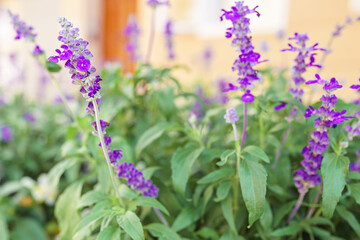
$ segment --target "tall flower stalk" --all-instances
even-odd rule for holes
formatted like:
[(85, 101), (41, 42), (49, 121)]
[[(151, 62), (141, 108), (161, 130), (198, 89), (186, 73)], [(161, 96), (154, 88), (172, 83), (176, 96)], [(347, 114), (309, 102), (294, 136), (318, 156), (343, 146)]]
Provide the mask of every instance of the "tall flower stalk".
[(164, 32), (166, 43), (166, 47), (168, 52), (167, 57), (169, 59), (173, 59), (175, 58), (175, 54), (173, 44), (173, 21), (169, 20), (168, 20), (165, 26), (165, 30)]
[[(302, 98), (304, 94), (303, 85), (306, 81), (303, 75), (309, 67), (321, 68), (321, 65), (315, 63), (315, 56), (317, 51), (325, 51), (325, 49), (317, 47), (318, 43), (307, 47), (309, 39), (308, 35), (306, 34), (295, 33), (293, 37), (289, 38), (289, 40), (294, 40), (295, 44), (288, 43), (289, 48), (281, 50), (284, 51), (290, 51), (298, 53), (294, 60), (295, 64), (292, 68), (292, 85), (289, 91), (294, 99), (302, 103)], [(278, 150), (275, 159), (271, 168), (275, 169), (280, 158), (283, 148), (286, 143), (290, 130), (290, 125), (285, 131), (282, 140), (281, 146)], [(290, 124), (293, 121), (294, 116), (298, 113), (298, 109), (293, 106), (292, 105), (289, 115), (286, 119)], [(286, 103), (282, 102), (281, 104), (275, 107), (275, 110), (280, 110), (286, 107)]]
[(101, 101), (100, 89), (101, 89), (100, 83), (102, 80), (99, 76), (95, 74), (96, 69), (92, 64), (91, 58), (94, 57), (87, 47), (89, 43), (81, 38), (79, 38), (79, 29), (72, 26), (74, 25), (65, 18), (58, 18), (62, 29), (59, 33), (58, 41), (62, 42), (61, 49), (55, 49), (58, 55), (50, 57), (49, 60), (56, 63), (60, 61), (65, 61), (65, 68), (69, 69), (71, 75), (72, 83), (80, 86), (80, 92), (88, 103), (86, 111), (96, 119), (92, 124), (94, 130), (93, 134), (98, 136), (100, 141), (99, 145), (102, 149), (105, 157), (114, 189), (120, 201), (121, 200), (113, 173), (112, 167), (116, 172), (118, 177), (127, 179), (127, 183), (135, 190), (141, 192), (143, 196), (153, 197), (157, 196), (158, 190), (156, 186), (152, 184), (151, 180), (145, 180), (142, 173), (134, 167), (132, 163), (128, 164), (126, 162), (120, 163), (124, 152), (120, 149), (113, 149), (110, 147), (111, 141), (111, 137), (106, 135), (106, 129), (110, 124), (100, 118), (99, 112), (100, 108), (99, 104)]
[(137, 22), (135, 15), (130, 15), (128, 18), (127, 24), (124, 30), (124, 34), (127, 38), (128, 40), (125, 46), (125, 50), (129, 53), (131, 61), (136, 61), (140, 59), (139, 50), (139, 39), (140, 29)]
[(223, 91), (230, 91), (241, 90), (243, 93), (241, 99), (244, 103), (244, 112), (243, 131), (241, 143), (241, 148), (243, 148), (246, 140), (247, 118), (247, 103), (254, 101), (254, 97), (251, 92), (255, 85), (256, 81), (261, 80), (258, 76), (258, 71), (254, 69), (254, 66), (260, 63), (260, 54), (254, 51), (254, 47), (252, 43), (252, 38), (250, 35), (250, 27), (249, 29), (250, 22), (249, 15), (255, 13), (259, 18), (260, 14), (256, 10), (257, 6), (251, 10), (248, 6), (244, 5), (244, 1), (237, 1), (230, 11), (222, 10), (224, 14), (220, 17), (221, 21), (228, 20), (232, 22), (232, 27), (228, 28), (226, 34), (226, 38), (232, 38), (232, 45), (239, 54), (238, 58), (234, 61), (232, 70), (237, 72), (238, 77), (236, 84), (228, 83), (229, 87)]
[(334, 77), (329, 81), (321, 79), (319, 75), (316, 75), (316, 80), (307, 81), (306, 84), (314, 84), (316, 83), (323, 86), (324, 94), (320, 99), (322, 101), (322, 105), (317, 109), (315, 109), (311, 106), (307, 109), (304, 116), (308, 118), (314, 115), (319, 117), (315, 120), (314, 127), (317, 129), (310, 134), (311, 138), (312, 138), (304, 148), (302, 152), (304, 159), (301, 163), (303, 168), (296, 171), (294, 175), (294, 181), (299, 193), (299, 198), (294, 208), (287, 221), (289, 223), (295, 215), (302, 203), (304, 197), (309, 189), (316, 187), (321, 181), (321, 179), (317, 172), (320, 169), (323, 158), (323, 152), (325, 152), (329, 143), (328, 130), (335, 127), (339, 124), (353, 117), (349, 116), (342, 116), (346, 113), (346, 109), (341, 112), (335, 112), (334, 107), (337, 101), (337, 97), (333, 93), (336, 89), (343, 88)]

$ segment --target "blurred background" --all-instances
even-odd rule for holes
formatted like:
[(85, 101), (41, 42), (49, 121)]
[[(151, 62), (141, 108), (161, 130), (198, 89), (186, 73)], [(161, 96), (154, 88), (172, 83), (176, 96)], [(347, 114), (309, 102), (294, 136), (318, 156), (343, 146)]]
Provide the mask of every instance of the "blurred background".
[[(0, 0), (0, 88), (4, 89), (5, 94), (22, 91), (31, 99), (37, 98), (46, 101), (54, 98), (51, 84), (47, 85), (47, 76), (30, 56), (31, 46), (23, 41), (14, 41), (15, 34), (11, 25), (7, 10), (20, 14), (21, 19), (34, 27), (39, 45), (46, 51), (47, 56), (54, 54), (59, 45), (57, 37), (60, 28), (57, 22), (58, 16), (64, 16), (80, 28), (80, 35), (90, 42), (90, 48), (94, 55), (95, 64), (99, 69), (110, 62), (116, 62), (123, 65), (125, 71), (131, 73), (136, 68), (125, 49), (127, 38), (122, 34), (130, 15), (134, 13), (140, 27), (140, 60), (144, 58), (149, 39), (152, 9), (146, 5), (146, 0)], [(287, 47), (287, 39), (296, 32), (309, 34), (310, 44), (318, 42), (320, 47), (327, 47), (337, 24), (346, 24), (340, 35), (332, 39), (331, 52), (325, 60), (322, 76), (326, 78), (334, 77), (346, 84), (346, 88), (358, 82), (360, 75), (360, 47), (357, 43), (360, 38), (360, 21), (355, 20), (360, 13), (360, 0), (274, 0), (258, 1), (244, 0), (251, 6), (259, 5), (261, 16), (252, 18), (251, 27), (253, 34), (253, 41), (256, 48), (268, 62), (262, 63), (258, 68), (272, 67), (279, 70), (292, 65), (295, 55), (290, 52), (280, 52)], [(179, 66), (174, 75), (189, 87), (195, 84), (214, 86), (217, 79), (224, 78), (230, 81), (236, 79), (236, 74), (230, 70), (236, 54), (230, 44), (230, 40), (225, 38), (225, 33), (228, 23), (220, 21), (221, 9), (228, 9), (235, 0), (170, 0), (170, 6), (161, 6), (156, 9), (155, 26), (155, 38), (151, 61), (156, 66)], [(168, 59), (164, 34), (165, 24), (169, 19), (173, 20), (175, 57), (172, 61)], [(63, 88), (71, 92), (78, 89), (73, 89), (65, 71), (57, 75)], [(354, 91), (343, 89), (339, 94), (351, 101)], [(314, 77), (315, 70), (307, 72), (308, 80)], [(317, 56), (317, 63), (322, 57)]]

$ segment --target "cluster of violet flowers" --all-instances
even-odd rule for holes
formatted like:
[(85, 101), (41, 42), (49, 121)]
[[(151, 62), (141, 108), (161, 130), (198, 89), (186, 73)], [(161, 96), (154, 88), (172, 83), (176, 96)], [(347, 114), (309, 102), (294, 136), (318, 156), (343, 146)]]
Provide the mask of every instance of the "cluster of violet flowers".
[(250, 22), (249, 15), (255, 13), (259, 18), (260, 14), (256, 10), (257, 6), (251, 10), (248, 6), (244, 5), (244, 1), (237, 1), (230, 11), (222, 10), (224, 13), (220, 18), (221, 22), (225, 19), (231, 21), (232, 27), (228, 28), (226, 34), (226, 38), (232, 38), (232, 46), (234, 46), (239, 54), (238, 58), (234, 61), (232, 69), (233, 71), (237, 71), (238, 75), (237, 86), (229, 82), (229, 87), (224, 91), (233, 91), (241, 89), (244, 93), (240, 99), (244, 102), (254, 102), (254, 97), (251, 93), (251, 89), (254, 88), (254, 81), (260, 80), (256, 70), (252, 67), (260, 63), (260, 54), (254, 51), (254, 47), (252, 43), (252, 39), (250, 35), (250, 27), (249, 29)]
[(38, 56), (44, 52), (36, 43), (36, 38), (37, 34), (33, 32), (34, 28), (33, 27), (28, 25), (23, 21), (20, 18), (18, 14), (13, 14), (9, 9), (8, 11), (11, 21), (11, 23), (17, 35), (13, 38), (16, 40), (24, 39), (27, 41), (33, 42), (35, 45), (34, 50), (33, 48), (32, 55), (34, 56)]
[(131, 61), (136, 61), (140, 59), (140, 56), (138, 52), (139, 48), (139, 41), (140, 29), (136, 20), (136, 18), (134, 15), (130, 15), (128, 18), (127, 24), (124, 30), (124, 34), (127, 38), (128, 40), (125, 46), (125, 50), (129, 53)]
[[(326, 51), (322, 48), (317, 48), (318, 42), (311, 46), (306, 46), (309, 39), (307, 34), (294, 33), (294, 37), (289, 38), (289, 40), (294, 40), (295, 44), (288, 43), (289, 48), (281, 50), (282, 52), (287, 51), (297, 52), (298, 54), (294, 60), (296, 64), (292, 68), (292, 86), (289, 90), (295, 100), (302, 102), (302, 97), (304, 94), (302, 87), (306, 80), (304, 79), (303, 75), (307, 70), (307, 68), (312, 67), (321, 68), (321, 65), (315, 64), (315, 59), (316, 51)], [(292, 121), (292, 117), (298, 112), (297, 109), (293, 108), (288, 118), (287, 117), (288, 121)], [(275, 107), (275, 110), (279, 110), (285, 107), (286, 105), (284, 102), (279, 105)]]
[[(58, 21), (63, 29), (59, 33), (58, 41), (62, 42), (61, 49), (55, 49), (58, 54), (57, 56), (48, 57), (50, 61), (57, 63), (60, 61), (65, 61), (65, 67), (69, 69), (73, 84), (80, 85), (80, 91), (84, 98), (89, 102), (87, 107), (86, 112), (93, 116), (97, 121), (92, 122), (91, 124), (94, 128), (94, 135), (98, 135), (100, 139), (100, 143), (99, 146), (103, 147), (105, 156), (107, 154), (110, 162), (117, 173), (117, 177), (127, 179), (127, 182), (134, 190), (139, 191), (145, 196), (152, 197), (156, 197), (158, 193), (158, 188), (152, 184), (151, 180), (145, 180), (144, 176), (139, 170), (135, 169), (133, 164), (127, 164), (126, 162), (120, 163), (124, 152), (120, 149), (113, 149), (110, 147), (111, 141), (111, 137), (106, 135), (106, 129), (110, 124), (102, 119), (98, 120), (99, 105), (101, 101), (101, 97), (99, 91), (101, 89), (100, 82), (102, 80), (99, 75), (95, 75), (96, 70), (91, 61), (93, 55), (87, 47), (89, 43), (81, 38), (79, 38), (79, 29), (72, 26), (74, 25), (65, 18), (59, 18)], [(103, 142), (105, 146), (101, 146)], [(101, 139), (103, 135), (103, 140)]]
[(339, 124), (353, 117), (351, 116), (342, 116), (346, 113), (346, 109), (340, 112), (335, 112), (334, 107), (337, 101), (337, 97), (333, 92), (342, 87), (334, 77), (329, 81), (320, 78), (320, 76), (316, 73), (316, 80), (307, 81), (306, 84), (314, 84), (316, 83), (323, 86), (325, 93), (320, 99), (322, 101), (322, 105), (317, 109), (315, 109), (311, 106), (307, 109), (304, 116), (308, 118), (314, 115), (319, 117), (315, 119), (314, 127), (317, 129), (310, 134), (311, 138), (312, 138), (304, 148), (302, 152), (304, 159), (301, 163), (303, 168), (296, 171), (294, 175), (294, 181), (299, 193), (299, 199), (288, 220), (289, 223), (299, 208), (305, 195), (309, 189), (316, 187), (321, 181), (321, 179), (317, 172), (321, 166), (323, 158), (323, 152), (326, 151), (329, 144), (328, 130), (335, 127)]

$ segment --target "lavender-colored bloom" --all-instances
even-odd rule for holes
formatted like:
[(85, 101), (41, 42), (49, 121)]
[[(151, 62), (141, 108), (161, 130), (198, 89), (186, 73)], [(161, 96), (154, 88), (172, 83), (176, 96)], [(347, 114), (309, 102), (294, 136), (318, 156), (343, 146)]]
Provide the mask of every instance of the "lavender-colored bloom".
[(348, 138), (350, 141), (353, 140), (354, 137), (360, 135), (360, 112), (356, 112), (355, 115), (358, 119), (358, 120), (355, 124), (351, 125), (346, 125), (344, 128), (346, 132), (347, 130), (348, 136)]
[(7, 142), (11, 140), (11, 131), (9, 126), (5, 125), (4, 124), (1, 128), (1, 139), (3, 142)]
[(162, 5), (169, 5), (169, 1), (165, 1), (153, 0), (147, 0), (147, 5), (149, 5), (151, 7), (156, 7)]
[(288, 38), (295, 41), (295, 45), (288, 43), (289, 49), (284, 49), (281, 51), (292, 51), (297, 53), (295, 60), (295, 64), (292, 69), (292, 78), (293, 82), (292, 86), (289, 91), (293, 96), (295, 100), (299, 100), (301, 103), (304, 92), (302, 89), (302, 85), (305, 81), (303, 75), (307, 70), (308, 67), (314, 67), (321, 68), (321, 65), (314, 64), (315, 60), (315, 53), (313, 52), (320, 51), (325, 51), (325, 49), (317, 47), (318, 43), (315, 44), (309, 47), (307, 45), (308, 38), (307, 34), (294, 33), (294, 37)]
[(154, 185), (153, 185), (151, 180), (145, 180), (145, 179), (142, 172), (135, 168), (133, 163), (129, 163), (123, 162), (125, 163), (118, 164), (115, 168), (118, 177), (127, 179), (127, 184), (130, 186), (135, 190), (140, 192), (144, 195), (142, 196), (152, 197), (156, 197), (158, 194), (158, 188)]
[(31, 123), (34, 122), (35, 122), (36, 119), (35, 118), (33, 114), (29, 112), (27, 112), (23, 114), (23, 118), (27, 121)]
[(285, 31), (282, 29), (278, 30), (276, 33), (276, 37), (280, 40), (282, 40), (285, 36)]
[(239, 57), (235, 61), (232, 68), (233, 71), (237, 71), (239, 77), (237, 82), (238, 86), (236, 86), (233, 84), (229, 84), (229, 88), (224, 91), (231, 91), (241, 89), (244, 93), (241, 99), (245, 102), (251, 102), (254, 100), (254, 96), (251, 94), (251, 90), (254, 86), (254, 81), (261, 80), (257, 75), (257, 71), (253, 67), (260, 63), (260, 54), (254, 51), (254, 47), (252, 43), (252, 39), (250, 35), (250, 28), (249, 30), (250, 20), (248, 15), (255, 13), (258, 17), (260, 14), (256, 11), (256, 7), (252, 9), (245, 5), (243, 1), (237, 1), (230, 11), (221, 10), (224, 12), (220, 19), (221, 21), (226, 20), (230, 20), (232, 23), (232, 27), (228, 28), (226, 34), (226, 38), (233, 38), (232, 42), (232, 46), (234, 46), (239, 53)]
[(360, 172), (360, 148), (356, 153), (357, 157), (357, 161), (355, 162), (350, 163), (349, 166), (350, 171), (353, 171)]
[(126, 51), (128, 52), (132, 61), (140, 60), (139, 59), (140, 57), (138, 52), (139, 50), (139, 39), (140, 31), (135, 15), (130, 15), (128, 18), (127, 24), (124, 30), (124, 34), (127, 38), (128, 40), (125, 46)]
[[(58, 41), (62, 42), (61, 49), (55, 49), (58, 55), (49, 57), (49, 60), (54, 62), (65, 61), (65, 68), (68, 68), (72, 79), (73, 84), (80, 85), (80, 92), (89, 103), (86, 109), (87, 113), (88, 113), (95, 117), (95, 113), (94, 104), (89, 102), (95, 101), (99, 104), (101, 96), (99, 92), (101, 88), (100, 83), (103, 80), (98, 76), (93, 74), (97, 71), (92, 64), (91, 58), (93, 57), (92, 53), (87, 48), (89, 43), (81, 38), (79, 38), (79, 29), (72, 26), (74, 25), (65, 18), (59, 18), (59, 22), (62, 28), (62, 29), (59, 33)], [(103, 133), (105, 148), (109, 157), (110, 163), (114, 166), (116, 173), (123, 164), (123, 163), (120, 164), (123, 154), (123, 150), (112, 149), (110, 148), (111, 141), (111, 137), (105, 135), (106, 129), (110, 124), (100, 118), (100, 127), (98, 127), (96, 121), (92, 122), (92, 126), (94, 127), (93, 135), (98, 135), (100, 130)], [(145, 187), (140, 190), (144, 196), (157, 197), (157, 189), (148, 179), (146, 187), (151, 190), (143, 190)]]
[(278, 111), (286, 107), (288, 105), (284, 102), (280, 102), (282, 103), (274, 107), (276, 108), (273, 108), (277, 111)]
[(295, 172), (294, 178), (294, 182), (300, 194), (306, 193), (309, 189), (314, 187), (321, 182), (320, 176), (316, 173), (320, 168), (323, 157), (322, 154), (327, 148), (329, 144), (328, 129), (332, 127), (336, 127), (338, 124), (354, 117), (350, 116), (342, 116), (346, 113), (345, 109), (341, 112), (336, 112), (334, 108), (337, 98), (333, 92), (337, 89), (343, 87), (333, 78), (329, 81), (321, 79), (319, 75), (316, 75), (317, 80), (312, 80), (305, 83), (312, 84), (316, 83), (322, 85), (325, 93), (321, 98), (322, 104), (318, 109), (314, 109), (311, 105), (305, 112), (305, 117), (308, 118), (314, 115), (319, 117), (315, 120), (314, 127), (317, 129), (309, 135), (313, 138), (308, 142), (308, 146), (304, 147), (302, 152), (304, 159), (301, 163), (304, 168)]
[(224, 90), (227, 86), (226, 80), (224, 78), (220, 78), (217, 82), (217, 89), (218, 89), (217, 93), (213, 98), (213, 102), (218, 102), (222, 104), (226, 104), (229, 100), (225, 93), (224, 95)]
[(260, 50), (264, 52), (268, 52), (269, 48), (269, 46), (267, 42), (268, 41), (262, 40), (264, 41), (261, 41), (259, 48)]
[(36, 45), (32, 53), (33, 56), (38, 56), (43, 53), (45, 52), (38, 46), (40, 45)]
[[(360, 93), (360, 85), (351, 85), (350, 88), (353, 89), (357, 90), (358, 93)], [(359, 105), (360, 103), (360, 98), (356, 100), (353, 102), (357, 105)], [(359, 80), (360, 82), (360, 79)]]
[(208, 69), (210, 67), (212, 59), (213, 59), (213, 50), (210, 46), (206, 46), (208, 47), (205, 47), (202, 53), (202, 57), (204, 62), (205, 68)]
[(175, 57), (175, 55), (173, 47), (173, 22), (170, 20), (166, 22), (165, 29), (165, 33), (164, 31), (166, 41), (166, 45), (168, 53), (168, 58), (170, 59), (174, 59)]
[(239, 120), (239, 116), (238, 118), (237, 113), (235, 109), (234, 108), (230, 108), (226, 110), (226, 114), (224, 115), (224, 119), (225, 119), (227, 123), (234, 124), (235, 124), (235, 122)]
[(37, 35), (38, 34), (33, 33), (33, 28), (32, 26), (28, 26), (25, 22), (21, 20), (18, 14), (14, 14), (9, 10), (8, 12), (10, 16), (13, 27), (17, 34), (14, 39), (17, 40), (23, 38), (26, 40), (34, 42)]

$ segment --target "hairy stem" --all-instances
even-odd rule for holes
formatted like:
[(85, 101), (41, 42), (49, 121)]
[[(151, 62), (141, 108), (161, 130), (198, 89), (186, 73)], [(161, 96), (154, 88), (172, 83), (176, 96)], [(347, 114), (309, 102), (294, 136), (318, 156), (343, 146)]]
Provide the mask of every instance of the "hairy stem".
[(243, 131), (241, 143), (241, 148), (242, 150), (245, 144), (247, 131), (247, 104), (248, 103), (244, 102), (244, 116), (243, 127)]
[(161, 212), (160, 212), (158, 208), (153, 207), (154, 210), (157, 215), (162, 223), (166, 226), (169, 226), (169, 224)]
[(306, 192), (301, 192), (299, 195), (298, 201), (297, 202), (287, 221), (287, 224), (291, 223), (290, 222), (293, 218), (297, 212), (301, 205), (303, 201), (304, 197), (306, 194)]
[(286, 142), (289, 135), (290, 126), (290, 124), (284, 133), (282, 140), (282, 143), (280, 148), (277, 152), (274, 162), (272, 166), (272, 169), (275, 169), (276, 167), (282, 152), (282, 150)]
[(109, 172), (112, 184), (119, 201), (124, 206), (125, 206), (120, 196), (118, 188), (116, 183), (116, 179), (114, 179), (113, 171), (112, 170), (109, 157), (108, 152), (105, 145), (103, 132), (101, 130), (100, 119), (99, 115), (98, 106), (96, 100), (92, 100), (92, 101), (95, 113), (95, 118), (97, 129), (98, 136), (100, 140), (101, 146), (105, 157)]
[(235, 123), (232, 124), (232, 125), (234, 133), (235, 141), (238, 141), (238, 136), (237, 129)]
[(153, 45), (155, 34), (155, 12), (156, 8), (154, 6), (152, 10), (152, 11), (150, 31), (149, 41), (147, 51), (145, 62), (147, 64), (151, 63), (150, 62), (151, 55), (152, 51)]
[(321, 184), (319, 191), (318, 191), (313, 203), (314, 207), (313, 205), (306, 217), (306, 218), (310, 219), (308, 218), (311, 218), (315, 210), (315, 206), (318, 202), (320, 198), (323, 188), (323, 184)]

